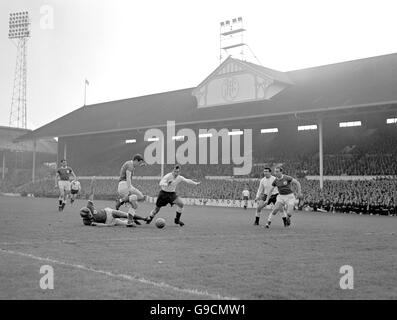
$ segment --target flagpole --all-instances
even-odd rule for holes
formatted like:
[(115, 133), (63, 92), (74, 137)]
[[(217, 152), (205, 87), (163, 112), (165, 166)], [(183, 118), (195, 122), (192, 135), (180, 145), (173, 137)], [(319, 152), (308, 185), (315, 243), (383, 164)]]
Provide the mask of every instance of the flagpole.
[(84, 107), (86, 104), (86, 93), (87, 81), (85, 78), (85, 82), (84, 97)]

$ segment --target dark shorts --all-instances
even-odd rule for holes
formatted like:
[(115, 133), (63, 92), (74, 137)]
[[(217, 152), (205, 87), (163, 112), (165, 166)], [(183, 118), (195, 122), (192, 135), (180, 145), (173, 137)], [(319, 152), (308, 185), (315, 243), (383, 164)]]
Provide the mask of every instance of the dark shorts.
[(243, 199), (243, 200), (248, 201), (249, 199), (249, 197), (248, 196), (244, 196)]
[(79, 190), (73, 190), (72, 188), (71, 193), (72, 194), (78, 194)]
[(156, 206), (158, 207), (162, 207), (167, 205), (168, 204), (173, 205), (178, 196), (177, 195), (175, 192), (166, 192), (162, 190), (161, 190), (158, 195), (157, 201), (156, 202)]
[[(268, 204), (272, 204), (271, 203), (275, 204), (277, 200), (277, 195), (279, 194), (273, 194), (272, 196), (271, 194)], [(266, 201), (267, 197), (267, 195), (265, 194), (263, 195), (261, 200)]]

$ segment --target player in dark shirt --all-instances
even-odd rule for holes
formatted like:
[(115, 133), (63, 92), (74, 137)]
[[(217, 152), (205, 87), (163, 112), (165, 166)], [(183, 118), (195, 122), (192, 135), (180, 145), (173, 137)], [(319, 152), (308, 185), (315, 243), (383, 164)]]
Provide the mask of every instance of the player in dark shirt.
[[(291, 187), (292, 184), (297, 187), (297, 197), (300, 201), (303, 197), (301, 191), (301, 186), (299, 182), (295, 179), (287, 175), (283, 175), (283, 169), (280, 167), (275, 167), (275, 173), (276, 179), (272, 182), (272, 187), (268, 193), (267, 198), (265, 202), (265, 206), (267, 205), (271, 195), (275, 187), (277, 187), (279, 194), (278, 194), (276, 203), (273, 209), (269, 215), (267, 225), (266, 223), (266, 228), (269, 228), (271, 223), (271, 219), (273, 215), (277, 214), (278, 211), (283, 211), (283, 222), (285, 227), (289, 226), (291, 222), (291, 218), (295, 205), (296, 197), (295, 199), (294, 193)], [(287, 213), (282, 209), (287, 208)]]
[(80, 215), (83, 220), (83, 224), (89, 226), (96, 226), (103, 227), (118, 226), (135, 227), (132, 222), (132, 217), (127, 213), (109, 208), (107, 207), (99, 210), (95, 209), (94, 205), (92, 201), (88, 201), (87, 206), (80, 209)]
[(137, 166), (146, 166), (143, 156), (139, 154), (134, 155), (132, 160), (126, 161), (122, 166), (120, 170), (120, 176), (118, 186), (118, 197), (116, 200), (116, 210), (118, 210), (121, 205), (125, 204), (128, 208), (128, 212), (134, 215), (135, 211), (138, 207), (137, 202), (145, 201), (146, 197), (143, 193), (132, 185), (132, 177)]
[(110, 226), (119, 226), (134, 227), (133, 222), (139, 225), (138, 220), (142, 220), (146, 221), (146, 219), (138, 215), (125, 212), (117, 210), (107, 207), (102, 209), (97, 210), (94, 205), (93, 201), (95, 190), (95, 178), (93, 178), (91, 182), (89, 200), (86, 206), (80, 209), (80, 216), (82, 217), (84, 225), (105, 227)]
[(59, 201), (58, 210), (62, 212), (66, 204), (66, 200), (69, 195), (71, 188), (70, 182), (70, 178), (72, 175), (75, 180), (76, 176), (72, 168), (67, 165), (67, 161), (64, 159), (62, 160), (61, 161), (61, 165), (57, 170), (55, 180), (55, 188), (59, 188), (60, 195), (59, 196)]

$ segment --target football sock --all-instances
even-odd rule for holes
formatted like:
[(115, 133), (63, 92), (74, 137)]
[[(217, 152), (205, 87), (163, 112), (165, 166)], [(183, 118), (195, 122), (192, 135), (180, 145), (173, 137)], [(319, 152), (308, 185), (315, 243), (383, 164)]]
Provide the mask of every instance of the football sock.
[(134, 208), (130, 207), (128, 210), (128, 214), (131, 215), (133, 216), (131, 217), (134, 217), (136, 213)]
[(152, 210), (150, 214), (150, 217), (153, 218), (157, 213), (156, 214), (155, 210)]
[(257, 216), (255, 218), (255, 223), (258, 224), (259, 224), (259, 220), (260, 218), (261, 217)]
[(181, 216), (182, 212), (178, 212), (177, 210), (176, 215), (176, 216), (175, 220), (178, 221), (179, 221)]

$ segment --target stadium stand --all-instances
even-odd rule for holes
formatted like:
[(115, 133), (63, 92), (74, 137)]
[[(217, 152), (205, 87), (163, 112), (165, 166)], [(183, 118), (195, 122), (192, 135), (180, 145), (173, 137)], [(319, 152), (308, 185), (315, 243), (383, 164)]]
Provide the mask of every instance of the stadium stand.
[[(9, 127), (0, 126), (0, 192), (15, 192), (15, 188), (31, 181), (32, 176), (33, 156), (34, 145), (32, 141), (15, 142), (15, 139), (22, 135), (31, 132), (31, 130)], [(38, 180), (47, 178), (49, 169), (48, 164), (56, 162), (57, 146), (56, 140), (50, 138), (48, 139), (41, 139), (37, 140), (36, 149), (35, 167)], [(4, 173), (2, 172), (4, 165)]]
[[(397, 175), (397, 125), (385, 120), (397, 118), (397, 77), (397, 54), (386, 55), (305, 69), (283, 72), (248, 63), (229, 57), (196, 87), (85, 106), (77, 109), (42, 127), (19, 138), (23, 141), (46, 137), (58, 137), (58, 159), (65, 157), (78, 176), (118, 176), (121, 165), (136, 153), (144, 153), (149, 144), (145, 132), (155, 128), (168, 138), (168, 121), (172, 119), (176, 125), (174, 135), (181, 129), (190, 129), (197, 138), (200, 129), (228, 130), (252, 130), (252, 146), (253, 167), (250, 173), (238, 178), (251, 178), (248, 183), (251, 193), (255, 192), (264, 167), (283, 166), (286, 173), (302, 180), (304, 196), (301, 207), (315, 210), (370, 213), (381, 214), (394, 212), (397, 204), (396, 189), (396, 179), (389, 178)], [(240, 199), (242, 189), (247, 182), (243, 180), (231, 180), (209, 179), (215, 176), (233, 176), (234, 164), (182, 164), (182, 175), (203, 181), (199, 187), (181, 186), (178, 192), (183, 197), (226, 199)], [(96, 197), (113, 199), (116, 193), (117, 180), (106, 180), (98, 179)], [(52, 180), (35, 185), (27, 184), (18, 189), (23, 193), (51, 194), (53, 185)], [(320, 190), (318, 180), (310, 180), (319, 174), (319, 145), (321, 141), (323, 146), (323, 175), (335, 177), (342, 181), (325, 180), (324, 188)], [(156, 180), (136, 180), (136, 186), (148, 195), (156, 196), (159, 188)], [(160, 176), (160, 165), (156, 164), (135, 170), (135, 176)], [(245, 132), (238, 147), (241, 155), (245, 152)], [(297, 130), (302, 125), (316, 125), (316, 130)], [(345, 176), (363, 176), (362, 180), (344, 181)], [(276, 133), (261, 133), (264, 128), (278, 128)], [(342, 126), (342, 122), (358, 122), (360, 126)], [(364, 180), (367, 176), (388, 177), (387, 179)], [(224, 139), (214, 137), (210, 142), (224, 143)], [(216, 152), (217, 160), (221, 159), (222, 145)], [(171, 171), (173, 165), (165, 165), (165, 173)], [(175, 142), (176, 149), (184, 142)], [(84, 191), (88, 182), (82, 181)], [(168, 155), (168, 146), (163, 150)], [(199, 157), (196, 151), (196, 163)]]

